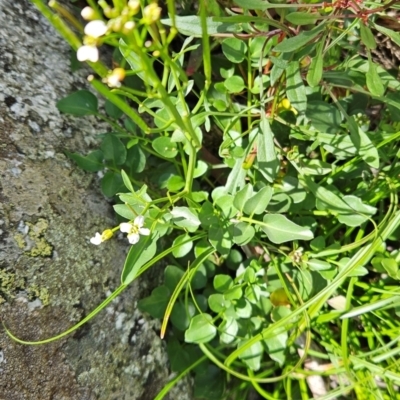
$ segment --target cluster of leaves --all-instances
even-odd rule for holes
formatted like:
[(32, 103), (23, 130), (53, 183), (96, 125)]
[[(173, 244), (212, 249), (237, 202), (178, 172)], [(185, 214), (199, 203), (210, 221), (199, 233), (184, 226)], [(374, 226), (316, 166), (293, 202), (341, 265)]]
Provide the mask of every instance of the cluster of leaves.
[[(182, 376), (192, 369), (195, 373), (195, 396), (205, 399), (245, 398), (252, 387), (264, 398), (311, 398), (306, 376), (316, 374), (329, 378), (326, 397), (398, 398), (392, 386), (400, 381), (400, 372), (395, 360), (398, 350), (399, 263), (400, 251), (392, 244), (400, 239), (400, 215), (396, 208), (400, 168), (398, 147), (400, 112), (400, 85), (395, 72), (386, 70), (374, 62), (372, 52), (377, 46), (373, 32), (379, 32), (400, 46), (400, 34), (376, 22), (377, 16), (393, 4), (344, 1), (317, 4), (306, 1), (300, 4), (269, 3), (261, 0), (234, 0), (232, 7), (222, 10), (217, 3), (200, 1), (199, 15), (175, 16), (174, 1), (168, 1), (169, 18), (146, 26), (137, 21), (136, 35), (114, 33), (103, 41), (116, 47), (114, 59), (128, 74), (121, 88), (111, 90), (98, 79), (92, 77), (90, 84), (106, 98), (105, 115), (99, 110), (96, 96), (84, 89), (58, 102), (58, 110), (78, 116), (95, 115), (110, 123), (112, 131), (99, 135), (100, 148), (86, 155), (67, 153), (81, 168), (91, 172), (105, 171), (100, 183), (104, 194), (115, 199), (114, 209), (121, 220), (131, 220), (142, 214), (152, 232), (129, 250), (117, 294), (159, 260), (167, 260), (163, 284), (138, 303), (141, 310), (163, 320), (162, 337), (166, 334), (172, 369)], [(312, 356), (321, 361), (323, 369), (312, 372), (305, 361)], [(371, 109), (379, 108), (380, 116), (371, 121)], [(105, 73), (98, 62), (96, 72)], [(162, 399), (169, 386), (157, 397)]]

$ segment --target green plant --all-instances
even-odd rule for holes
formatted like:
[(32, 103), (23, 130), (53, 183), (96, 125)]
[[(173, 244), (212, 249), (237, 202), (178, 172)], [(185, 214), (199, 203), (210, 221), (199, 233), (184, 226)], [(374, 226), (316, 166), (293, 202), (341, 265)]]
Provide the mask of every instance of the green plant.
[[(329, 385), (325, 399), (350, 395), (356, 398), (399, 398), (393, 387), (400, 381), (400, 372), (395, 358), (398, 353), (399, 259), (400, 214), (398, 210), (400, 97), (397, 76), (373, 62), (372, 52), (377, 46), (372, 30), (380, 32), (400, 46), (400, 34), (378, 23), (377, 17), (396, 3), (346, 1), (293, 4), (270, 3), (260, 0), (234, 0), (235, 8), (222, 10), (215, 1), (200, 1), (198, 15), (177, 16), (173, 0), (167, 2), (169, 18), (160, 19), (162, 10), (155, 3), (115, 0), (112, 7), (104, 1), (89, 1), (83, 15), (93, 21), (86, 24), (83, 44), (66, 23), (38, 0), (32, 0), (72, 45), (81, 60), (88, 60), (98, 77), (89, 76), (90, 85), (106, 98), (105, 115), (99, 110), (96, 96), (86, 90), (77, 92), (58, 102), (58, 110), (78, 116), (94, 115), (109, 122), (112, 131), (99, 135), (100, 148), (86, 155), (67, 153), (80, 167), (90, 172), (105, 171), (100, 183), (104, 195), (113, 198), (121, 224), (96, 234), (90, 241), (95, 245), (111, 239), (116, 230), (126, 232), (132, 245), (123, 268), (120, 287), (80, 323), (58, 336), (37, 342), (23, 341), (8, 332), (19, 343), (38, 344), (58, 339), (84, 324), (159, 260), (165, 259), (164, 284), (138, 303), (141, 310), (163, 320), (161, 335), (167, 337), (172, 370), (181, 374), (156, 397), (160, 400), (177, 380), (192, 369), (195, 373), (195, 396), (205, 399), (244, 398), (252, 386), (264, 399), (309, 399), (308, 375), (319, 375), (339, 382), (334, 390)], [(115, 47), (114, 61), (118, 66), (111, 71), (98, 60), (98, 48), (102, 43)], [(326, 361), (324, 370), (312, 370), (306, 360), (310, 355)], [(80, 24), (54, 1), (51, 6), (81, 30)], [(369, 109), (380, 106), (382, 114), (374, 124), (370, 122)]]

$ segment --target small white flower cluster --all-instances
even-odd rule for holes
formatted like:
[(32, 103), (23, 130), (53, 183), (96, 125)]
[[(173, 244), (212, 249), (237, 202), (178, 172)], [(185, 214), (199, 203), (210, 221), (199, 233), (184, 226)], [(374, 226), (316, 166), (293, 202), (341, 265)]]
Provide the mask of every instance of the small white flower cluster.
[(130, 244), (135, 244), (139, 241), (140, 237), (140, 235), (148, 236), (150, 234), (150, 230), (147, 228), (143, 228), (144, 222), (144, 217), (142, 216), (137, 216), (132, 224), (131, 222), (128, 223), (122, 223), (120, 224), (120, 228), (121, 232), (127, 233), (127, 237), (129, 241)]
[[(150, 235), (150, 230), (143, 227), (144, 223), (144, 216), (137, 216), (133, 222), (121, 223), (119, 227), (121, 232), (127, 233), (127, 237), (130, 244), (134, 244), (138, 243), (141, 235), (147, 236)], [(90, 239), (90, 242), (95, 245), (99, 245), (103, 242), (109, 239), (113, 236), (113, 230), (107, 229), (101, 234), (96, 232), (95, 236)]]
[(125, 77), (126, 74), (124, 69), (122, 68), (115, 68), (115, 69), (105, 77), (102, 81), (112, 88), (117, 88), (121, 87), (121, 82)]
[(77, 54), (77, 59), (82, 62), (85, 61), (97, 62), (99, 58), (99, 53), (96, 45), (97, 39), (106, 34), (108, 30), (107, 25), (101, 20), (95, 20), (89, 22), (85, 27), (84, 31), (86, 36), (84, 42), (85, 44), (78, 49)]
[[(95, 19), (100, 17), (95, 10), (88, 6), (81, 11), (82, 18), (89, 21), (84, 29), (85, 36), (83, 45), (77, 50), (77, 59), (82, 62), (85, 61), (97, 62), (99, 58), (99, 52), (97, 47), (99, 43), (98, 39), (110, 31), (121, 32), (126, 35), (129, 35), (136, 25), (132, 18), (141, 11), (140, 1), (136, 0), (129, 0), (126, 6), (122, 10), (117, 7), (113, 8), (107, 5), (107, 3), (100, 4), (103, 9), (104, 14), (108, 19), (107, 25), (103, 20)], [(162, 9), (154, 2), (143, 8), (141, 23), (147, 25), (151, 25), (160, 19)], [(110, 87), (119, 87), (113, 86)]]

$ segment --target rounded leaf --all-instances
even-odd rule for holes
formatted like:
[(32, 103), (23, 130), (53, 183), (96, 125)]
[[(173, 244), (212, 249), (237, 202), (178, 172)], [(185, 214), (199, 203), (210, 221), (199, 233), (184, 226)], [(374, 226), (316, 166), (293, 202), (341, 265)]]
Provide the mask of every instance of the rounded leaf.
[(177, 156), (178, 152), (177, 146), (175, 142), (172, 142), (170, 137), (162, 136), (163, 137), (159, 137), (152, 141), (152, 146), (155, 151), (164, 157), (169, 158), (173, 158)]
[(205, 313), (194, 316), (191, 320), (189, 327), (185, 332), (185, 342), (190, 343), (206, 343), (210, 341), (215, 337), (217, 332), (217, 328), (213, 324), (211, 315)]

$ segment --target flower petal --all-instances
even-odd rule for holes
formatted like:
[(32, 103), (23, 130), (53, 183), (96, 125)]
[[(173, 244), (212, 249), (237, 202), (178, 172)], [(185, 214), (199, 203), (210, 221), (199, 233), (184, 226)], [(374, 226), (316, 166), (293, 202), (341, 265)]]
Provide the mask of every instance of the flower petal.
[(97, 62), (99, 57), (98, 49), (94, 46), (85, 45), (80, 47), (77, 51), (77, 59), (82, 62), (85, 61)]
[(128, 234), (128, 237), (127, 235), (130, 244), (135, 244), (139, 242), (140, 237), (138, 233), (131, 233), (133, 234)]
[(90, 242), (95, 245), (99, 245), (103, 242), (102, 235), (100, 233), (96, 232), (95, 236), (90, 239)]
[(101, 20), (93, 20), (86, 25), (84, 29), (85, 34), (94, 38), (99, 38), (99, 37), (104, 35), (107, 31), (107, 25)]
[(144, 222), (144, 218), (141, 214), (140, 216), (137, 216), (134, 221), (134, 225), (138, 228), (141, 228), (143, 226)]
[(128, 233), (130, 232), (132, 228), (132, 224), (130, 223), (121, 223), (120, 226), (120, 231), (123, 232)]
[(146, 236), (150, 235), (150, 230), (147, 228), (139, 228), (139, 233), (142, 235)]

